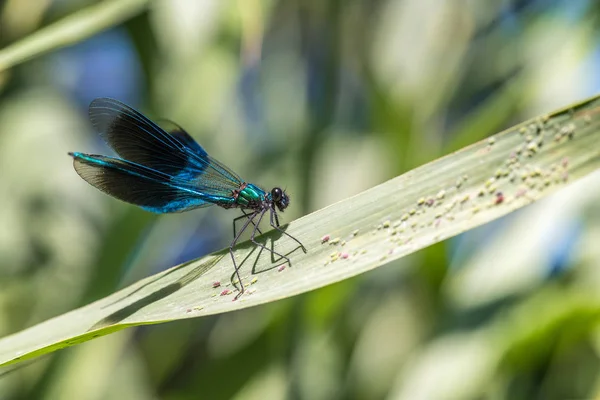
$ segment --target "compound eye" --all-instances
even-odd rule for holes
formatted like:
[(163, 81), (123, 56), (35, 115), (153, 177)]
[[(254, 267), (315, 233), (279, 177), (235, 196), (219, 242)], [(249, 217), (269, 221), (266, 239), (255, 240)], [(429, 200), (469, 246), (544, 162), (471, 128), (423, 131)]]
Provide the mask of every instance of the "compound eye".
[(282, 198), (283, 192), (279, 187), (278, 189), (277, 187), (272, 189), (271, 193), (273, 201), (277, 202), (281, 200)]

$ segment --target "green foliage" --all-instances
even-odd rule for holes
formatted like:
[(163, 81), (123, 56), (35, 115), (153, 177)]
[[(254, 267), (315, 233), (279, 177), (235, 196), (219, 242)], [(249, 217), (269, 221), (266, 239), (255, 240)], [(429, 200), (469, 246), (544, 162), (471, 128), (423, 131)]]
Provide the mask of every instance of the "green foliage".
[[(0, 363), (0, 398), (5, 399), (222, 399), (296, 398), (301, 399), (532, 399), (597, 398), (600, 391), (600, 344), (598, 328), (600, 273), (600, 187), (597, 173), (572, 183), (598, 167), (597, 99), (527, 122), (496, 136), (493, 143), (481, 139), (521, 121), (589, 95), (596, 86), (599, 5), (592, 2), (472, 2), (461, 4), (414, 0), (302, 1), (274, 0), (217, 1), (78, 0), (29, 2), (9, 0), (0, 5)], [(156, 118), (168, 118), (185, 127), (210, 153), (255, 184), (286, 187), (293, 201), (281, 218), (310, 250), (304, 255), (287, 237), (268, 232), (259, 240), (289, 254), (293, 264), (284, 268), (245, 242), (235, 249), (249, 293), (234, 302), (230, 280), (233, 272), (229, 255), (223, 250), (165, 271), (166, 267), (217, 250), (230, 242), (232, 211), (217, 209), (159, 217), (112, 199), (88, 186), (73, 172), (68, 150), (108, 152), (99, 147), (84, 110), (91, 98), (113, 96)]]
[(600, 165), (600, 149), (595, 145), (600, 139), (600, 96), (551, 114), (541, 116), (407, 173), (355, 196), (296, 220), (284, 228), (305, 243), (308, 253), (303, 255), (289, 239), (273, 230), (258, 239), (290, 255), (293, 267), (270, 259), (248, 241), (236, 247), (235, 254), (243, 263), (243, 281), (248, 291), (235, 302), (236, 288), (229, 284), (233, 264), (226, 250), (180, 265), (136, 283), (125, 289), (89, 305), (0, 340), (0, 365), (7, 365), (108, 334), (127, 327), (223, 313), (270, 302), (309, 291), (355, 276), (514, 211), (597, 169)]

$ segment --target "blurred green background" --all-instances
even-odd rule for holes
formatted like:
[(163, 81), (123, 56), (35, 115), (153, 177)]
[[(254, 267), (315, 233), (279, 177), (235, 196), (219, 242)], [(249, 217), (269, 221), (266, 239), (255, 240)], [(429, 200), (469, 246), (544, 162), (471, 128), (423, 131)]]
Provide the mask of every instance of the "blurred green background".
[[(213, 155), (247, 179), (266, 187), (285, 186), (293, 201), (282, 217), (286, 222), (354, 194), (521, 121), (600, 92), (600, 6), (593, 0), (507, 0), (492, 2), (424, 0), (161, 0), (151, 2), (148, 10), (121, 25), (73, 45), (0, 72), (0, 336), (8, 335), (107, 295), (143, 277), (229, 245), (233, 213), (218, 208), (158, 217), (104, 195), (84, 183), (73, 171), (68, 151), (110, 154), (87, 120), (87, 107), (92, 98), (114, 97), (156, 118), (165, 117), (180, 123)], [(0, 375), (0, 399), (564, 399), (600, 399), (600, 245), (600, 178), (597, 174), (531, 207), (359, 277), (288, 300), (225, 315), (130, 329), (46, 356)], [(5, 0), (0, 5), (0, 47), (6, 46), (94, 2), (90, 0)]]

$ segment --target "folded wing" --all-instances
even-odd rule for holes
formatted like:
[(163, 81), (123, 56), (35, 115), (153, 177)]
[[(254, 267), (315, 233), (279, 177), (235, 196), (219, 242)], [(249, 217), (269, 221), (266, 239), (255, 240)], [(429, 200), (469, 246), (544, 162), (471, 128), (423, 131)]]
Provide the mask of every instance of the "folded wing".
[(174, 183), (178, 182), (188, 186), (193, 186), (197, 191), (209, 196), (223, 197), (231, 196), (232, 191), (238, 189), (243, 182), (238, 175), (212, 157), (186, 132), (180, 127), (174, 124), (172, 129), (168, 132), (132, 108), (116, 100), (107, 98), (100, 98), (94, 100), (90, 105), (89, 113), (91, 122), (101, 136), (116, 153), (124, 159), (169, 176)]
[(160, 213), (180, 212), (213, 204), (229, 203), (230, 199), (226, 197), (210, 196), (180, 182), (174, 182), (168, 174), (125, 160), (98, 155), (92, 155), (80, 153), (69, 153), (74, 159), (74, 167), (77, 173), (87, 182), (103, 192), (123, 201), (137, 205), (149, 211)]

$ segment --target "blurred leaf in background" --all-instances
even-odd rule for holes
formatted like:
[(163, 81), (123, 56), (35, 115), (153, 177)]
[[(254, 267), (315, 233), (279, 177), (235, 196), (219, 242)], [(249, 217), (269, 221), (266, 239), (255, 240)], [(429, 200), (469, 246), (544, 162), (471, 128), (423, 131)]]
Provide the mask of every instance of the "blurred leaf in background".
[[(149, 115), (177, 121), (217, 158), (268, 188), (283, 181), (295, 200), (284, 217), (287, 221), (347, 197), (530, 117), (599, 92), (600, 7), (591, 0), (472, 2), (421, 0), (188, 1), (178, 0), (93, 2), (89, 0), (6, 0), (0, 7), (0, 47), (10, 46), (71, 15), (107, 28), (91, 36), (75, 29), (68, 46), (35, 56), (0, 72), (0, 333), (4, 336), (104, 296), (146, 275), (224, 247), (230, 240), (230, 214), (219, 209), (157, 217), (93, 191), (74, 174), (67, 151), (108, 153), (87, 122), (87, 106), (94, 97), (110, 96), (130, 104)], [(47, 356), (0, 377), (0, 399), (109, 399), (285, 398), (322, 399), (592, 398), (600, 396), (600, 335), (597, 311), (581, 292), (599, 286), (600, 195), (597, 174), (583, 191), (581, 184), (500, 220), (361, 276), (295, 298), (226, 315), (127, 330)], [(101, 5), (130, 12), (100, 14)]]

